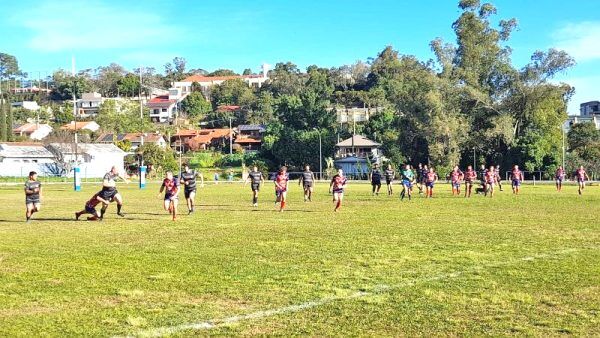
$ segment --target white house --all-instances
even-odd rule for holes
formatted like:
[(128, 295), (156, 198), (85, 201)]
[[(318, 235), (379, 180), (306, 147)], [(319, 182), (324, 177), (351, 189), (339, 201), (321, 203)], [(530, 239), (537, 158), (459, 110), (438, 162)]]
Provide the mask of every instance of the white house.
[(54, 175), (55, 169), (55, 156), (40, 143), (12, 142), (14, 143), (0, 143), (0, 176), (17, 176), (22, 177), (27, 176), (30, 171), (36, 171), (42, 176)]
[(23, 101), (19, 102), (15, 102), (11, 104), (13, 108), (14, 107), (21, 107), (27, 110), (34, 111), (36, 111), (40, 109), (40, 107), (36, 101)]
[(34, 123), (25, 123), (27, 124), (20, 125), (13, 129), (13, 134), (17, 136), (25, 136), (33, 140), (41, 140), (46, 137), (51, 133), (52, 133), (53, 129), (50, 125), (46, 124)]
[(100, 126), (94, 121), (83, 121), (79, 122), (71, 121), (71, 122), (60, 127), (61, 130), (75, 131), (76, 130), (87, 130), (93, 132), (97, 132), (100, 128)]
[(158, 96), (149, 100), (147, 104), (146, 104), (150, 111), (149, 115), (152, 122), (163, 123), (168, 123), (177, 118), (179, 106), (183, 99), (190, 93), (182, 93), (182, 88), (169, 88), (169, 95)]
[(51, 143), (48, 147), (51, 151), (57, 155), (57, 161), (72, 164), (79, 163), (82, 177), (86, 178), (95, 177), (102, 177), (113, 165), (118, 167), (120, 171), (124, 171), (124, 158), (127, 154), (123, 150), (112, 144), (87, 144), (81, 143), (76, 147), (71, 143)]
[(92, 93), (83, 93), (82, 98), (76, 101), (77, 106), (79, 115), (86, 117), (96, 116), (98, 114), (100, 105), (103, 101), (103, 98), (101, 94), (94, 92)]

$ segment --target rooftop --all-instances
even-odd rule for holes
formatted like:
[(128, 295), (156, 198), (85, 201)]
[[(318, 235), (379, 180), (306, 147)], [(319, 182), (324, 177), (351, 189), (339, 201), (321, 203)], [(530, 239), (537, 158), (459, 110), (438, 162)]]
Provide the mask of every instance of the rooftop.
[(351, 146), (360, 147), (377, 147), (381, 146), (381, 144), (373, 141), (361, 135), (355, 135), (352, 137), (347, 139), (340, 142), (335, 145), (338, 147), (353, 147)]

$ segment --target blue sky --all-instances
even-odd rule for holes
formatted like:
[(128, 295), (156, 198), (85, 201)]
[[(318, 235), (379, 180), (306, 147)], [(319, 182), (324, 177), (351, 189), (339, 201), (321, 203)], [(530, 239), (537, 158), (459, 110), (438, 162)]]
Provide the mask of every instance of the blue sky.
[[(428, 44), (434, 38), (441, 37), (448, 41), (455, 41), (451, 25), (459, 14), (456, 0), (395, 0), (365, 1), (343, 0), (268, 1), (234, 0), (227, 1), (107, 0), (75, 1), (71, 0), (23, 1), (1, 0), (4, 8), (0, 23), (0, 50), (17, 56), (22, 69), (36, 77), (39, 71), (42, 75), (58, 68), (70, 69), (71, 55), (77, 58), (77, 69), (94, 68), (116, 62), (130, 69), (140, 65), (152, 66), (161, 72), (164, 64), (177, 55), (188, 59), (188, 68), (218, 69), (229, 68), (240, 72), (246, 67), (258, 72), (261, 63), (274, 64), (281, 61), (291, 61), (303, 68), (312, 64), (328, 67), (347, 64), (373, 57), (387, 45), (391, 45), (402, 53), (415, 55), (424, 60), (433, 57)], [(556, 47), (566, 50), (577, 59), (577, 66), (558, 79), (576, 87), (576, 95), (569, 108), (569, 113), (577, 113), (579, 102), (600, 99), (600, 16), (600, 0), (543, 0), (537, 1), (495, 0), (499, 14), (493, 19), (516, 17), (519, 22), (519, 30), (515, 32), (511, 41), (515, 66), (525, 65), (534, 50)]]

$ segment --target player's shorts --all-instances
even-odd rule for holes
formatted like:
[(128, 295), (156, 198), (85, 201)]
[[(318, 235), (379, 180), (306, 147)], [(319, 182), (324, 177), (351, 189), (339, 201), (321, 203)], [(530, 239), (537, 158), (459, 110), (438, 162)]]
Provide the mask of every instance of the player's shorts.
[(111, 200), (118, 194), (118, 190), (116, 189), (102, 189), (102, 190), (100, 193), (100, 197), (104, 199), (105, 200)]
[(457, 189), (460, 188), (461, 184), (460, 182), (452, 182), (452, 187)]
[(512, 180), (512, 186), (519, 187), (521, 186), (521, 180)]
[(260, 191), (260, 184), (258, 183), (252, 183), (251, 185), (251, 189), (253, 192), (255, 191), (259, 192), (257, 191)]
[(564, 179), (561, 177), (555, 177), (556, 182), (562, 183)]
[(342, 189), (338, 189), (340, 190), (333, 190), (332, 193), (335, 194), (343, 194), (344, 192), (344, 190)]
[(275, 193), (277, 197), (281, 196), (281, 195), (287, 191), (288, 190), (280, 190), (276, 189)]
[(412, 182), (408, 180), (402, 180), (402, 184), (407, 187), (410, 188), (412, 188)]
[(426, 187), (433, 188), (434, 188), (434, 182), (427, 182), (425, 183)]
[(585, 179), (582, 178), (578, 178), (577, 181), (579, 183), (585, 183)]
[(164, 198), (165, 201), (174, 201), (178, 200), (178, 195), (176, 195), (166, 194)]
[(493, 188), (495, 184), (495, 182), (485, 182), (486, 185)]
[(194, 189), (184, 189), (184, 195), (186, 199), (190, 198), (191, 193), (196, 193), (196, 188), (192, 188)]
[(41, 204), (41, 200), (39, 198), (35, 199), (27, 199), (26, 197), (25, 204), (28, 205), (32, 204), (35, 205), (39, 205)]
[(92, 214), (96, 214), (96, 210), (95, 207), (92, 207), (86, 204), (85, 207), (85, 211), (88, 213)]
[(374, 186), (381, 186), (381, 180), (373, 180), (372, 179), (371, 184)]
[(393, 180), (390, 180), (386, 179), (386, 184), (389, 185), (393, 183)]
[(312, 181), (304, 181), (303, 184), (303, 188), (306, 189), (313, 188), (314, 184), (314, 182)]

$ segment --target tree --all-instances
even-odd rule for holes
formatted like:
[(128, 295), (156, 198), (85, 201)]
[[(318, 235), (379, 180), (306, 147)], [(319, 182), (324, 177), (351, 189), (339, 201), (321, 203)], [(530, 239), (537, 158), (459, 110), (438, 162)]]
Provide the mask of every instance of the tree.
[(77, 98), (81, 98), (82, 93), (90, 91), (92, 87), (90, 78), (83, 74), (78, 74), (74, 76), (62, 70), (59, 70), (53, 73), (53, 79), (54, 87), (51, 94), (52, 99), (57, 100), (71, 100), (74, 93)]
[(13, 112), (11, 108), (9, 106), (7, 110), (5, 107), (7, 113), (6, 126), (6, 140), (10, 142), (14, 141), (14, 136), (13, 132), (14, 124)]
[(100, 106), (98, 116), (96, 121), (102, 128), (106, 132), (118, 133), (141, 132), (145, 132), (152, 130), (153, 126), (149, 119), (149, 112), (146, 108), (143, 113), (143, 118), (140, 118), (139, 103), (128, 101), (105, 100)]
[(207, 101), (200, 91), (194, 91), (185, 98), (182, 103), (182, 108), (183, 112), (187, 114), (188, 117), (193, 118), (203, 118), (206, 114), (210, 112), (212, 108), (211, 103)]
[(234, 76), (239, 75), (232, 70), (226, 69), (218, 69), (214, 71), (206, 75), (210, 77), (225, 76)]
[(166, 171), (172, 171), (177, 174), (178, 170), (178, 164), (173, 151), (169, 148), (164, 149), (157, 145), (153, 143), (146, 143), (138, 148), (138, 153), (141, 153), (143, 157), (146, 164), (151, 165), (158, 168), (159, 167)]
[(15, 56), (8, 54), (4, 53), (0, 53), (0, 79), (11, 78), (17, 77), (23, 74), (19, 68), (18, 62)]
[(598, 151), (600, 148), (600, 131), (596, 129), (595, 123), (580, 123), (578, 124), (574, 124), (568, 134), (568, 142), (569, 150), (586, 161), (598, 156)]
[(119, 83), (126, 73), (127, 73), (123, 67), (115, 63), (111, 63), (111, 64), (105, 67), (98, 67), (96, 70), (97, 76), (93, 82), (95, 87), (102, 96), (107, 97), (115, 97), (119, 95)]
[(140, 91), (140, 86), (139, 77), (132, 73), (128, 73), (128, 74), (121, 78), (118, 82), (117, 86), (120, 94), (129, 97), (133, 97), (138, 95)]
[(249, 68), (245, 68), (242, 74), (243, 75), (250, 75), (252, 74), (252, 70)]
[(67, 102), (61, 106), (56, 105), (52, 107), (52, 111), (54, 116), (54, 121), (58, 124), (65, 124), (74, 121), (73, 107), (72, 104)]
[(7, 117), (5, 105), (6, 107), (6, 105), (2, 99), (0, 99), (0, 141), (7, 141)]
[(232, 80), (227, 80), (220, 84), (212, 87), (211, 94), (211, 101), (214, 109), (216, 110), (219, 105), (237, 105), (246, 108), (252, 105), (255, 100), (255, 97), (253, 92), (246, 82), (241, 79), (230, 79)]

